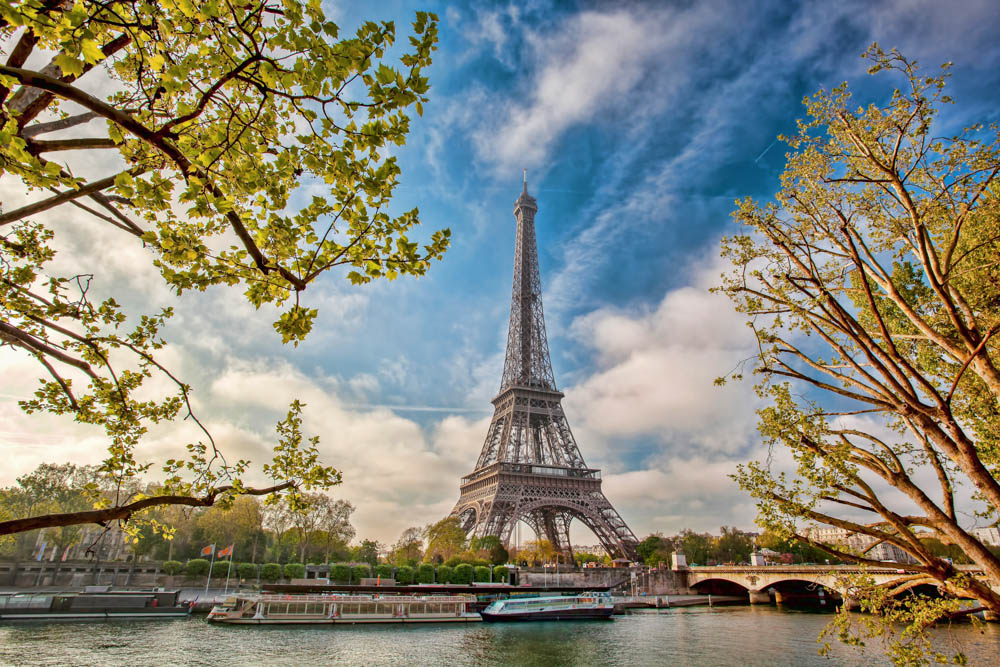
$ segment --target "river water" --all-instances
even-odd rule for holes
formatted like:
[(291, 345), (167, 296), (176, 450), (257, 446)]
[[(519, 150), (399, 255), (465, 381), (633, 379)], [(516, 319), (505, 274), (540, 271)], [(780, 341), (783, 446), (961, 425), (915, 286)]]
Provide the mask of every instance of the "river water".
[[(768, 667), (822, 665), (878, 665), (886, 662), (875, 646), (864, 652), (834, 642), (831, 660), (818, 655), (817, 637), (830, 618), (829, 614), (781, 610), (765, 606), (747, 607), (703, 607), (639, 612), (606, 621), (442, 625), (249, 627), (209, 625), (203, 618), (152, 622), (44, 623), (0, 625), (0, 665), (83, 665), (92, 666), (211, 665), (494, 665), (555, 667), (561, 665), (760, 665)], [(1000, 665), (1000, 625), (991, 624), (977, 628), (964, 624), (934, 631), (937, 647), (963, 650), (973, 664)]]

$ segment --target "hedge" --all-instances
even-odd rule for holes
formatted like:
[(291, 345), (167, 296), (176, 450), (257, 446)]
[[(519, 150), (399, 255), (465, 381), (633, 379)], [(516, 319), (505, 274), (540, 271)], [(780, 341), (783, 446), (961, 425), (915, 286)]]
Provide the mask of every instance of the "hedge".
[(360, 583), (360, 578), (369, 578), (371, 575), (371, 569), (369, 565), (365, 564), (361, 564), (353, 567), (352, 570), (352, 578), (354, 583)]
[(240, 579), (256, 579), (258, 575), (258, 565), (254, 563), (245, 563), (239, 563), (236, 569)]
[(435, 569), (432, 564), (425, 563), (419, 565), (416, 570), (415, 577), (416, 582), (425, 584), (434, 583), (435, 579)]
[(453, 578), (453, 568), (443, 565), (442, 565), (437, 568), (436, 578), (437, 576), (437, 583), (454, 583)]
[(185, 566), (185, 573), (189, 576), (204, 576), (208, 574), (210, 566), (209, 561), (205, 559), (198, 558), (189, 560)]
[(386, 564), (378, 564), (374, 569), (375, 575), (384, 579), (389, 579), (393, 578), (393, 566)]
[(474, 569), (474, 582), (489, 582), (490, 580), (491, 568), (484, 566), (476, 566)]
[(350, 583), (352, 574), (350, 565), (341, 563), (331, 565), (330, 570), (330, 579), (337, 583)]
[(509, 569), (505, 566), (501, 565), (497, 566), (493, 569), (493, 578), (494, 582), (506, 582), (508, 578), (509, 574)]
[(467, 563), (463, 563), (454, 568), (454, 572), (452, 576), (451, 583), (460, 584), (469, 584), (472, 582), (474, 574), (473, 566)]
[(305, 577), (306, 571), (305, 565), (298, 563), (289, 563), (284, 566), (284, 574), (286, 578), (293, 579), (300, 579)]
[(162, 568), (164, 573), (171, 576), (176, 575), (184, 571), (184, 564), (179, 561), (173, 560), (168, 560), (163, 563)]
[(211, 568), (212, 578), (225, 578), (230, 571), (230, 560), (217, 560), (212, 564)]
[(415, 574), (414, 569), (409, 566), (402, 566), (397, 569), (395, 578), (397, 583), (404, 585), (408, 585), (413, 583)]
[(282, 566), (278, 563), (266, 563), (261, 568), (260, 576), (263, 581), (274, 582), (281, 578), (282, 572)]

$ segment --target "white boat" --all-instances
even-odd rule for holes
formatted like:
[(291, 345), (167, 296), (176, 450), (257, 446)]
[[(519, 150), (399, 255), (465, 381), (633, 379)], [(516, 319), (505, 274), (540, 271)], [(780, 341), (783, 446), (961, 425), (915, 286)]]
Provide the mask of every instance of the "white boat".
[(423, 596), (401, 595), (301, 594), (275, 594), (263, 593), (233, 596), (212, 609), (208, 616), (210, 622), (237, 624), (335, 624), (477, 622), (483, 620), (479, 614), (468, 609), (477, 601), (474, 595), (437, 595)]
[(481, 612), (483, 619), (490, 622), (505, 621), (609, 619), (614, 611), (614, 603), (609, 593), (584, 593), (579, 595), (561, 596), (548, 596), (515, 598), (494, 601)]

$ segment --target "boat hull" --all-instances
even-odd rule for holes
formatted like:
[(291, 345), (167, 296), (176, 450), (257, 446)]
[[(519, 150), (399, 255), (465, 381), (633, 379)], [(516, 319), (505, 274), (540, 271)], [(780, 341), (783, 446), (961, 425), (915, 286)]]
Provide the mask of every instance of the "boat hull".
[(607, 608), (584, 608), (544, 611), (531, 611), (494, 614), (486, 611), (481, 612), (482, 619), (487, 622), (541, 621), (550, 620), (605, 620), (610, 619), (614, 611), (613, 607)]
[(156, 610), (134, 611), (54, 612), (30, 613), (8, 613), (0, 615), (0, 622), (17, 621), (47, 621), (114, 620), (140, 620), (186, 618), (190, 616), (190, 611), (186, 607), (173, 610), (154, 611)]
[(456, 623), (480, 622), (484, 619), (478, 615), (469, 615), (460, 617), (420, 618), (404, 618), (338, 619), (322, 618), (310, 619), (304, 618), (284, 619), (264, 618), (212, 619), (211, 622), (235, 625), (346, 625), (369, 624), (403, 624)]

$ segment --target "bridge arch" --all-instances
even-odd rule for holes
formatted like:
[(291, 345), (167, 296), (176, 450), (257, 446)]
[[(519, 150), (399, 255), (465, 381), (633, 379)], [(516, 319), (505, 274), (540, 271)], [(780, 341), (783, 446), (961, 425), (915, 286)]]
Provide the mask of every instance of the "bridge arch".
[(702, 580), (690, 586), (692, 589), (701, 594), (724, 595), (732, 595), (736, 596), (749, 594), (750, 590), (746, 585), (725, 577), (714, 577)]

